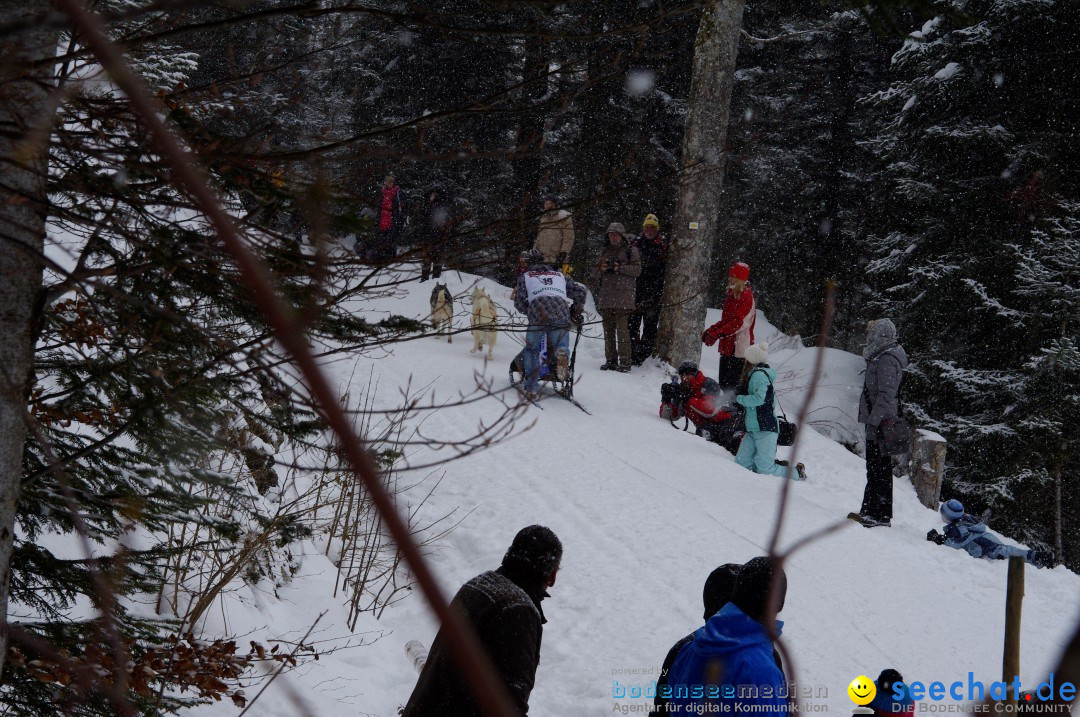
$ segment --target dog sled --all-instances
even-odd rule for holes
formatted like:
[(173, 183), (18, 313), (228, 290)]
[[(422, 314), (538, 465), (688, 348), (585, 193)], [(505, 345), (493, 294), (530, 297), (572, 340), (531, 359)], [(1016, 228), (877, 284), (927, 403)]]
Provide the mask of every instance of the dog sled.
[[(587, 414), (592, 415), (573, 395), (576, 355), (583, 327), (578, 323), (572, 350), (568, 362), (566, 381), (559, 381), (556, 369), (556, 360), (554, 352), (547, 352), (546, 336), (542, 339), (540, 357), (540, 375), (539, 379), (541, 390), (546, 385), (551, 387), (556, 395), (568, 401)], [(509, 372), (510, 385), (521, 391), (524, 385), (524, 347), (510, 363)], [(538, 401), (534, 399), (533, 404), (542, 409)]]

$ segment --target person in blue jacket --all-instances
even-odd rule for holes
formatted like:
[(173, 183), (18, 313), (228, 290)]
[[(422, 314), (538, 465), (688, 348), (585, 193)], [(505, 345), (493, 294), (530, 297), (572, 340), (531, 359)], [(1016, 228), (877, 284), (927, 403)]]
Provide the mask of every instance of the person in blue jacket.
[[(728, 603), (732, 597), (739, 572), (742, 566), (736, 563), (728, 563), (720, 566), (711, 572), (707, 579), (703, 590), (704, 620), (707, 621)], [(684, 647), (693, 641), (695, 633), (690, 633), (673, 645), (666, 656), (656, 683), (657, 693), (649, 717), (658, 717), (669, 713), (670, 698), (666, 695), (665, 686), (669, 684), (668, 679), (673, 664)]]
[(985, 524), (965, 512), (963, 504), (954, 498), (942, 504), (940, 513), (945, 525), (943, 534), (931, 529), (927, 535), (927, 540), (950, 547), (964, 550), (974, 557), (994, 560), (1017, 556), (1023, 557), (1029, 563), (1037, 567), (1047, 567), (1048, 563), (1038, 551), (1004, 544), (1000, 539), (988, 530)]
[[(694, 633), (693, 639), (681, 649), (667, 676), (668, 714), (699, 714), (701, 705), (717, 705), (722, 712), (748, 711), (760, 714), (786, 714), (788, 709), (787, 690), (783, 673), (774, 659), (772, 639), (765, 626), (769, 614), (768, 594), (775, 570), (779, 570), (777, 612), (782, 610), (786, 592), (786, 577), (781, 568), (775, 568), (768, 557), (757, 557), (740, 568), (731, 600)], [(776, 637), (780, 635), (784, 623), (775, 620)]]
[[(775, 414), (775, 398), (774, 383), (777, 372), (768, 365), (768, 344), (762, 341), (747, 348), (745, 359), (748, 371), (736, 401), (745, 408), (745, 433), (735, 458), (736, 463), (748, 470), (761, 474), (783, 476), (787, 475), (787, 465), (776, 462), (775, 457), (780, 425)], [(795, 480), (806, 480), (805, 464), (797, 463)]]
[(877, 717), (891, 717), (897, 715), (903, 715), (907, 717), (914, 713), (914, 702), (901, 674), (896, 669), (888, 668), (881, 672), (875, 683), (876, 687), (876, 694), (873, 700), (867, 706), (872, 709)]

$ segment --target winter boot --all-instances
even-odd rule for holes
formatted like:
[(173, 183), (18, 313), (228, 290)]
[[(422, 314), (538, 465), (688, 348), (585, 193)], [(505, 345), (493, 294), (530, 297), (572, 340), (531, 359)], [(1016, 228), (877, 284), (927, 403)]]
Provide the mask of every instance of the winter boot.
[(556, 376), (559, 382), (566, 382), (569, 374), (568, 367), (568, 358), (565, 351), (560, 349), (557, 353), (556, 360)]
[(891, 527), (891, 521), (887, 519), (883, 520), (853, 512), (848, 514), (848, 518), (855, 521), (868, 528), (877, 527)]
[(605, 362), (600, 366), (600, 370), (604, 371), (611, 370), (617, 370), (618, 365), (617, 363)]
[(618, 364), (615, 368), (615, 370), (621, 373), (627, 373), (631, 371), (631, 365), (627, 364)]
[[(805, 465), (800, 462), (796, 464), (796, 474), (793, 478), (793, 480), (800, 481), (805, 481), (807, 478), (805, 470)], [(787, 460), (775, 459), (775, 464), (786, 467), (790, 464)], [(849, 518), (855, 514), (850, 514)]]

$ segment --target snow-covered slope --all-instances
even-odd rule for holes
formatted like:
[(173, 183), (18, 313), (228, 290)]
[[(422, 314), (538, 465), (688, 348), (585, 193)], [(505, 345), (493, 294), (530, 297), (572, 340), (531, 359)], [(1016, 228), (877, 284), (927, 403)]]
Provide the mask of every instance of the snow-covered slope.
[[(650, 682), (670, 645), (700, 624), (702, 582), (716, 565), (763, 555), (772, 529), (782, 479), (754, 475), (736, 466), (728, 452), (689, 433), (674, 430), (657, 416), (659, 385), (668, 375), (657, 363), (626, 374), (599, 371), (603, 350), (597, 326), (580, 342), (576, 396), (594, 413), (591, 417), (555, 397), (527, 411), (517, 435), (487, 450), (452, 463), (424, 510), (435, 517), (456, 508), (468, 515), (429, 558), (448, 594), (477, 573), (496, 567), (517, 529), (534, 522), (551, 526), (566, 549), (558, 582), (544, 608), (548, 619), (531, 715), (608, 715), (616, 707), (644, 704), (645, 699), (613, 699), (613, 679), (623, 685)], [(981, 561), (925, 541), (926, 530), (941, 525), (936, 513), (920, 506), (909, 483), (896, 480), (894, 528), (867, 530), (853, 523), (797, 552), (790, 560), (784, 633), (800, 683), (826, 688), (829, 711), (851, 709), (845, 687), (856, 676), (895, 666), (909, 681), (958, 680), (970, 671), (987, 683), (1000, 677), (1006, 564)], [(301, 574), (275, 598), (262, 589), (231, 592), (206, 629), (266, 639), (298, 639), (324, 610), (311, 639), (322, 649), (346, 647), (301, 666), (270, 687), (254, 709), (259, 715), (297, 715), (299, 699), (318, 715), (393, 715), (408, 697), (417, 676), (403, 648), (412, 639), (429, 645), (437, 629), (418, 593), (386, 609), (378, 621), (365, 615), (352, 636), (345, 624), (345, 596), (332, 597), (335, 571), (316, 541), (305, 543)], [(472, 390), (479, 375), (505, 387), (508, 362), (519, 348), (512, 334), (500, 336), (492, 364), (469, 352), (471, 341), (466, 332), (450, 344), (433, 338), (399, 344), (383, 359), (335, 357), (329, 367), (342, 383), (374, 371), (382, 385), (376, 403), (391, 406), (399, 386), (434, 383), (437, 399)], [(858, 509), (864, 482), (864, 462), (831, 439), (806, 430), (801, 457), (810, 481), (795, 484), (781, 543), (789, 545)], [(1033, 685), (1051, 666), (1080, 607), (1078, 576), (1060, 569), (1028, 571), (1023, 622), (1023, 679)], [(857, 356), (829, 350), (817, 416), (839, 423), (853, 414), (863, 364)], [(772, 341), (781, 378), (780, 395), (790, 416), (800, 408), (801, 387), (808, 379), (815, 351), (787, 344), (759, 315), (758, 336)], [(496, 398), (428, 415), (424, 433), (445, 438), (462, 434), (504, 410)], [(479, 280), (497, 300), (505, 323), (510, 305), (507, 288), (471, 276), (451, 274), (446, 281), (458, 300), (457, 328), (467, 326), (468, 290)], [(406, 296), (356, 307), (357, 311), (426, 315), (431, 284), (416, 285)], [(203, 714), (235, 715), (236, 708), (223, 704), (203, 708)], [(715, 350), (704, 350), (702, 367), (715, 376)], [(417, 466), (440, 456), (420, 451), (408, 457)], [(418, 504), (430, 486), (414, 488), (410, 500)]]

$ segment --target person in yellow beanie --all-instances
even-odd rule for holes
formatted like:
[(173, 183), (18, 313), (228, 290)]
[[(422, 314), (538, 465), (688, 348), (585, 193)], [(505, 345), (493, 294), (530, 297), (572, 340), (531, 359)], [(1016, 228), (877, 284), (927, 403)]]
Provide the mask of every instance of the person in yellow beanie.
[(635, 313), (630, 317), (629, 326), (633, 363), (639, 365), (654, 352), (659, 317), (663, 294), (668, 248), (668, 243), (659, 230), (659, 221), (656, 215), (649, 213), (642, 223), (642, 234), (637, 238), (636, 245), (641, 256), (642, 270), (637, 282), (635, 301)]

